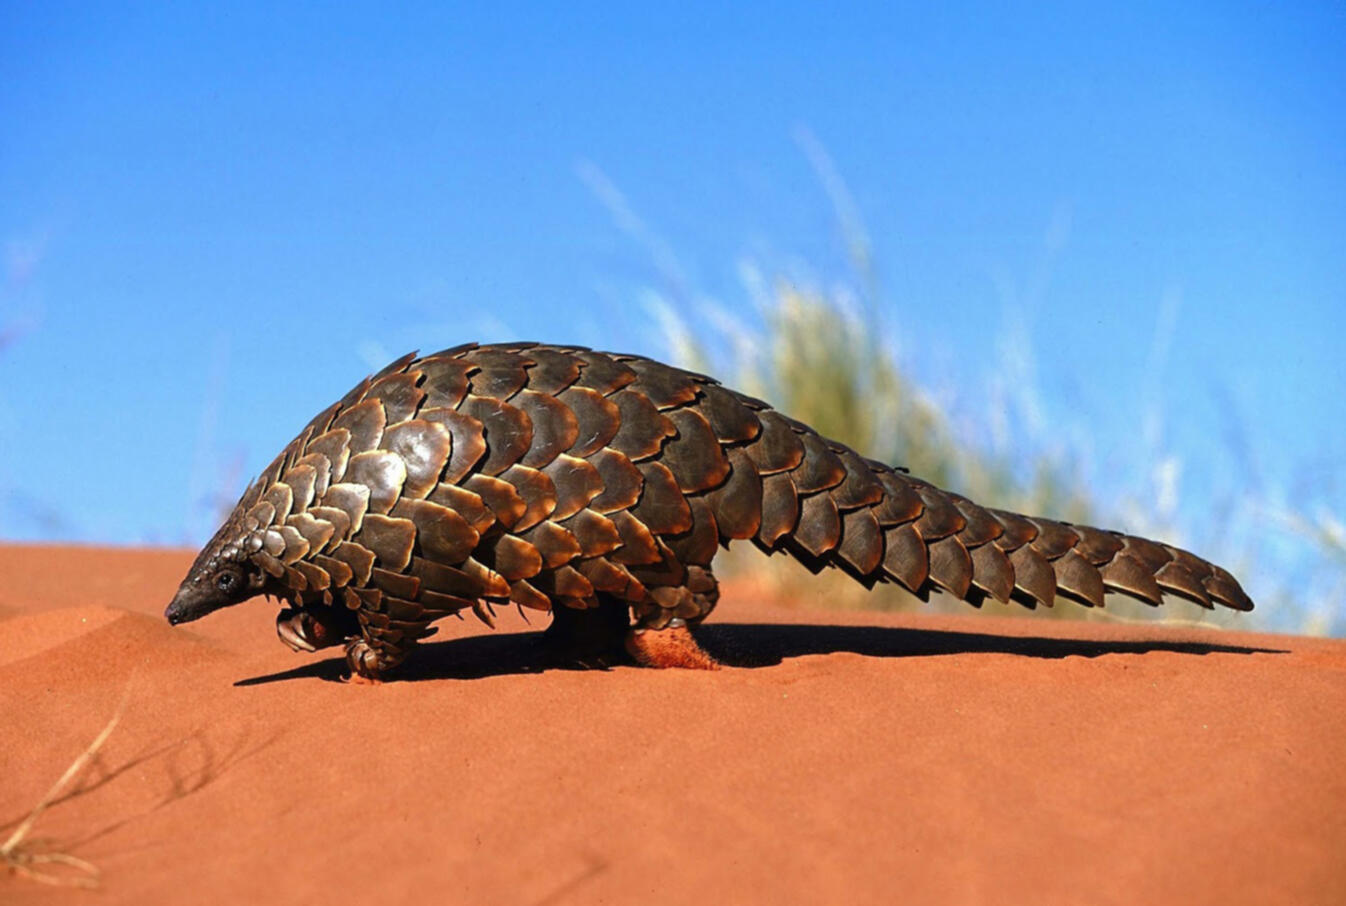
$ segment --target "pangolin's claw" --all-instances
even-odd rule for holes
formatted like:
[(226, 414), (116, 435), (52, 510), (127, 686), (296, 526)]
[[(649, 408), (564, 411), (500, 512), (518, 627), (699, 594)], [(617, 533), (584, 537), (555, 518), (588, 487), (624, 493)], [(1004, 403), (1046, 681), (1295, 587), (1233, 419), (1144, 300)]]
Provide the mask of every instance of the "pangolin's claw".
[(322, 648), (331, 647), (342, 643), (343, 637), (335, 620), (309, 609), (286, 608), (278, 614), (276, 624), (277, 633), (282, 642), (295, 651), (313, 652)]
[(302, 651), (313, 652), (318, 648), (310, 639), (305, 624), (305, 616), (304, 612), (286, 608), (279, 612), (276, 619), (276, 625), (277, 635), (284, 644), (292, 650), (298, 652)]

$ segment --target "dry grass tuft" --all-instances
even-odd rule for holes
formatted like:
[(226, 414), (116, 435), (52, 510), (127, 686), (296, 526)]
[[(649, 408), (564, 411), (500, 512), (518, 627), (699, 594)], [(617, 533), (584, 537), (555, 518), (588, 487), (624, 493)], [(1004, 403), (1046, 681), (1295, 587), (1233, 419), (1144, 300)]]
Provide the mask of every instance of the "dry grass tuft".
[(87, 888), (97, 888), (101, 878), (101, 871), (95, 865), (68, 853), (43, 849), (39, 840), (30, 837), (30, 833), (38, 820), (48, 807), (58, 799), (66, 788), (85, 768), (106, 742), (120, 721), (127, 700), (125, 696), (107, 724), (91, 743), (71, 764), (0, 847), (0, 860), (11, 873), (48, 885)]

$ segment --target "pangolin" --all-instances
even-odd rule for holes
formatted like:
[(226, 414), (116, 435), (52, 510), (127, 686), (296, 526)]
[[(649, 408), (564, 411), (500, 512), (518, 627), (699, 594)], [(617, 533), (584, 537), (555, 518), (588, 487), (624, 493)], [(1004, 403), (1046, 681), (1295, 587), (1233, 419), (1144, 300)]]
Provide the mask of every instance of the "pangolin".
[(583, 347), (516, 343), (460, 346), (420, 358), (409, 354), (364, 380), (310, 422), (253, 483), (198, 557), (165, 613), (170, 623), (184, 623), (261, 594), (286, 603), (277, 620), (278, 635), (296, 651), (343, 644), (352, 677), (375, 681), (402, 665), (438, 619), (470, 609), (489, 623), (493, 606), (508, 603), (553, 614), (546, 638), (575, 659), (629, 656), (644, 666), (716, 667), (688, 631), (711, 613), (720, 593), (710, 567), (719, 546), (746, 539), (767, 553), (785, 551), (815, 572), (836, 566), (866, 586), (894, 581), (922, 598), (937, 589), (978, 605), (986, 598), (1050, 607), (1058, 596), (1098, 608), (1110, 590), (1159, 606), (1166, 592), (1203, 604), (1249, 611), (1253, 603), (1227, 571), (1173, 546), (1124, 534), (990, 509), (851, 450), (757, 400), (707, 377), (634, 355), (597, 352)]

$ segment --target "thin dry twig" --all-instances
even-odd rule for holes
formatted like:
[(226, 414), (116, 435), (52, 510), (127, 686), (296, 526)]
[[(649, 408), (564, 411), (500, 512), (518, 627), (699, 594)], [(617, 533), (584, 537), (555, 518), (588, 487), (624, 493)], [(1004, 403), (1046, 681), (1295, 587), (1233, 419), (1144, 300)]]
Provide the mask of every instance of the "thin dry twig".
[[(93, 864), (67, 853), (34, 850), (29, 834), (40, 816), (61, 794), (68, 784), (78, 776), (108, 739), (121, 719), (129, 694), (129, 688), (107, 724), (91, 743), (71, 764), (0, 847), (0, 860), (11, 872), (38, 882), (59, 886), (90, 888), (98, 886), (101, 876), (100, 870)], [(43, 865), (64, 865), (76, 873), (69, 875), (58, 874), (35, 867)]]

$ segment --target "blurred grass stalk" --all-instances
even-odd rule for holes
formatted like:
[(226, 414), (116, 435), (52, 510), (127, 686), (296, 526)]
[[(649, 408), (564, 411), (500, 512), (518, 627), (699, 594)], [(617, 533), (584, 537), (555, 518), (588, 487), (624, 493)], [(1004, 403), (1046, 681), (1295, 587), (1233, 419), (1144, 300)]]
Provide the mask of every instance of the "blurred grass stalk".
[[(1030, 613), (1039, 617), (1115, 621), (1160, 619), (1317, 634), (1340, 632), (1346, 583), (1346, 529), (1324, 510), (1315, 517), (1246, 494), (1197, 508), (1182, 506), (1181, 459), (1145, 443), (1121, 454), (1136, 460), (1119, 470), (1110, 456), (1108, 472), (1131, 486), (1123, 490), (1092, 481), (1087, 454), (1070, 446), (1070, 432), (1046, 431), (1047, 420), (1023, 415), (1038, 404), (1034, 386), (993, 386), (967, 396), (986, 401), (986, 412), (961, 413), (951, 398), (922, 385), (901, 362), (898, 344), (884, 327), (877, 304), (862, 305), (847, 291), (804, 287), (781, 278), (767, 286), (756, 267), (745, 266), (744, 277), (756, 308), (748, 321), (715, 304), (701, 304), (694, 330), (668, 302), (652, 295), (649, 300), (672, 345), (671, 356), (688, 367), (713, 373), (866, 455), (910, 469), (919, 476), (989, 506), (1143, 534), (1189, 548), (1236, 571), (1260, 605), (1250, 617), (1170, 599), (1159, 614), (1145, 604), (1112, 594), (1102, 611), (1065, 602), (1032, 611), (987, 600), (983, 614)], [(764, 565), (757, 551), (745, 546), (729, 551), (723, 572), (765, 583), (771, 594), (839, 607), (972, 612), (966, 604), (938, 594), (926, 605), (895, 585), (881, 585), (869, 593), (841, 573), (830, 570), (815, 578), (785, 557), (774, 557)], [(1025, 337), (1012, 355), (1032, 357)], [(1103, 499), (1103, 490), (1123, 495), (1111, 506)], [(1014, 370), (1019, 377), (1033, 373), (1031, 362)]]
[[(1028, 332), (1018, 323), (1005, 330), (998, 363), (986, 385), (960, 395), (949, 386), (923, 384), (902, 356), (901, 337), (886, 323), (870, 240), (854, 200), (826, 150), (811, 132), (801, 127), (794, 136), (831, 202), (853, 272), (850, 280), (825, 289), (781, 277), (767, 279), (756, 263), (746, 262), (739, 271), (750, 305), (747, 320), (714, 303), (647, 294), (648, 307), (662, 326), (675, 362), (725, 379), (868, 456), (890, 463), (988, 506), (1124, 531), (1181, 546), (1232, 570), (1259, 605), (1251, 615), (1208, 609), (1168, 596), (1161, 611), (1123, 596), (1109, 595), (1105, 609), (1086, 608), (1067, 601), (1033, 611), (987, 599), (982, 614), (1027, 613), (1046, 618), (1192, 622), (1321, 635), (1346, 635), (1346, 527), (1331, 514), (1332, 483), (1297, 475), (1292, 492), (1269, 488), (1259, 481), (1236, 414), (1225, 413), (1234, 430), (1199, 468), (1223, 465), (1239, 484), (1207, 501), (1183, 500), (1183, 459), (1164, 444), (1165, 406), (1161, 387), (1147, 379), (1136, 384), (1151, 387), (1140, 444), (1109, 453), (1105, 464), (1091, 461), (1088, 430), (1046, 416)], [(840, 607), (974, 612), (968, 605), (938, 593), (926, 605), (894, 584), (868, 592), (835, 570), (814, 577), (786, 557), (774, 557), (764, 566), (756, 550), (742, 546), (728, 552), (722, 572), (767, 582), (772, 594)], [(1161, 371), (1181, 298), (1173, 291), (1162, 299), (1151, 357), (1141, 376), (1152, 377)], [(1070, 212), (1057, 210), (1045, 237), (1048, 260), (1064, 246)], [(695, 329), (680, 313), (695, 312)]]
[[(885, 324), (869, 241), (853, 202), (825, 151), (807, 131), (796, 136), (832, 201), (860, 291), (803, 286), (784, 277), (768, 281), (752, 262), (740, 268), (746, 292), (754, 302), (748, 321), (713, 303), (699, 302), (695, 329), (679, 313), (692, 309), (651, 292), (646, 300), (668, 340), (672, 357), (690, 368), (721, 376), (865, 455), (909, 468), (914, 474), (989, 506), (1125, 531), (1185, 547), (1236, 572), (1260, 607), (1249, 617), (1222, 610), (1209, 611), (1169, 596), (1160, 615), (1141, 602), (1113, 594), (1102, 611), (1067, 602), (1029, 612), (1039, 617), (1118, 621), (1162, 619), (1314, 634), (1346, 634), (1346, 531), (1321, 500), (1301, 500), (1299, 507), (1260, 497), (1256, 490), (1231, 491), (1212, 505), (1195, 507), (1182, 501), (1182, 459), (1163, 445), (1164, 406), (1157, 387), (1146, 420), (1145, 442), (1108, 459), (1112, 487), (1100, 481), (1075, 426), (1048, 428), (1036, 382), (1031, 344), (1025, 330), (1007, 330), (996, 379), (967, 397), (985, 402), (982, 412), (958, 412), (956, 396), (922, 385), (902, 360), (900, 338)], [(751, 576), (785, 599), (802, 595), (837, 607), (970, 612), (969, 606), (939, 593), (926, 605), (894, 584), (866, 591), (836, 571), (814, 577), (785, 557), (775, 557), (764, 567), (756, 551), (738, 547), (726, 557), (725, 575)], [(1156, 330), (1156, 354), (1174, 317), (1176, 299), (1165, 299)], [(1227, 445), (1235, 476), (1254, 474), (1232, 443)], [(1026, 612), (1022, 606), (986, 601), (982, 613)], [(1103, 494), (1120, 494), (1110, 506)]]

